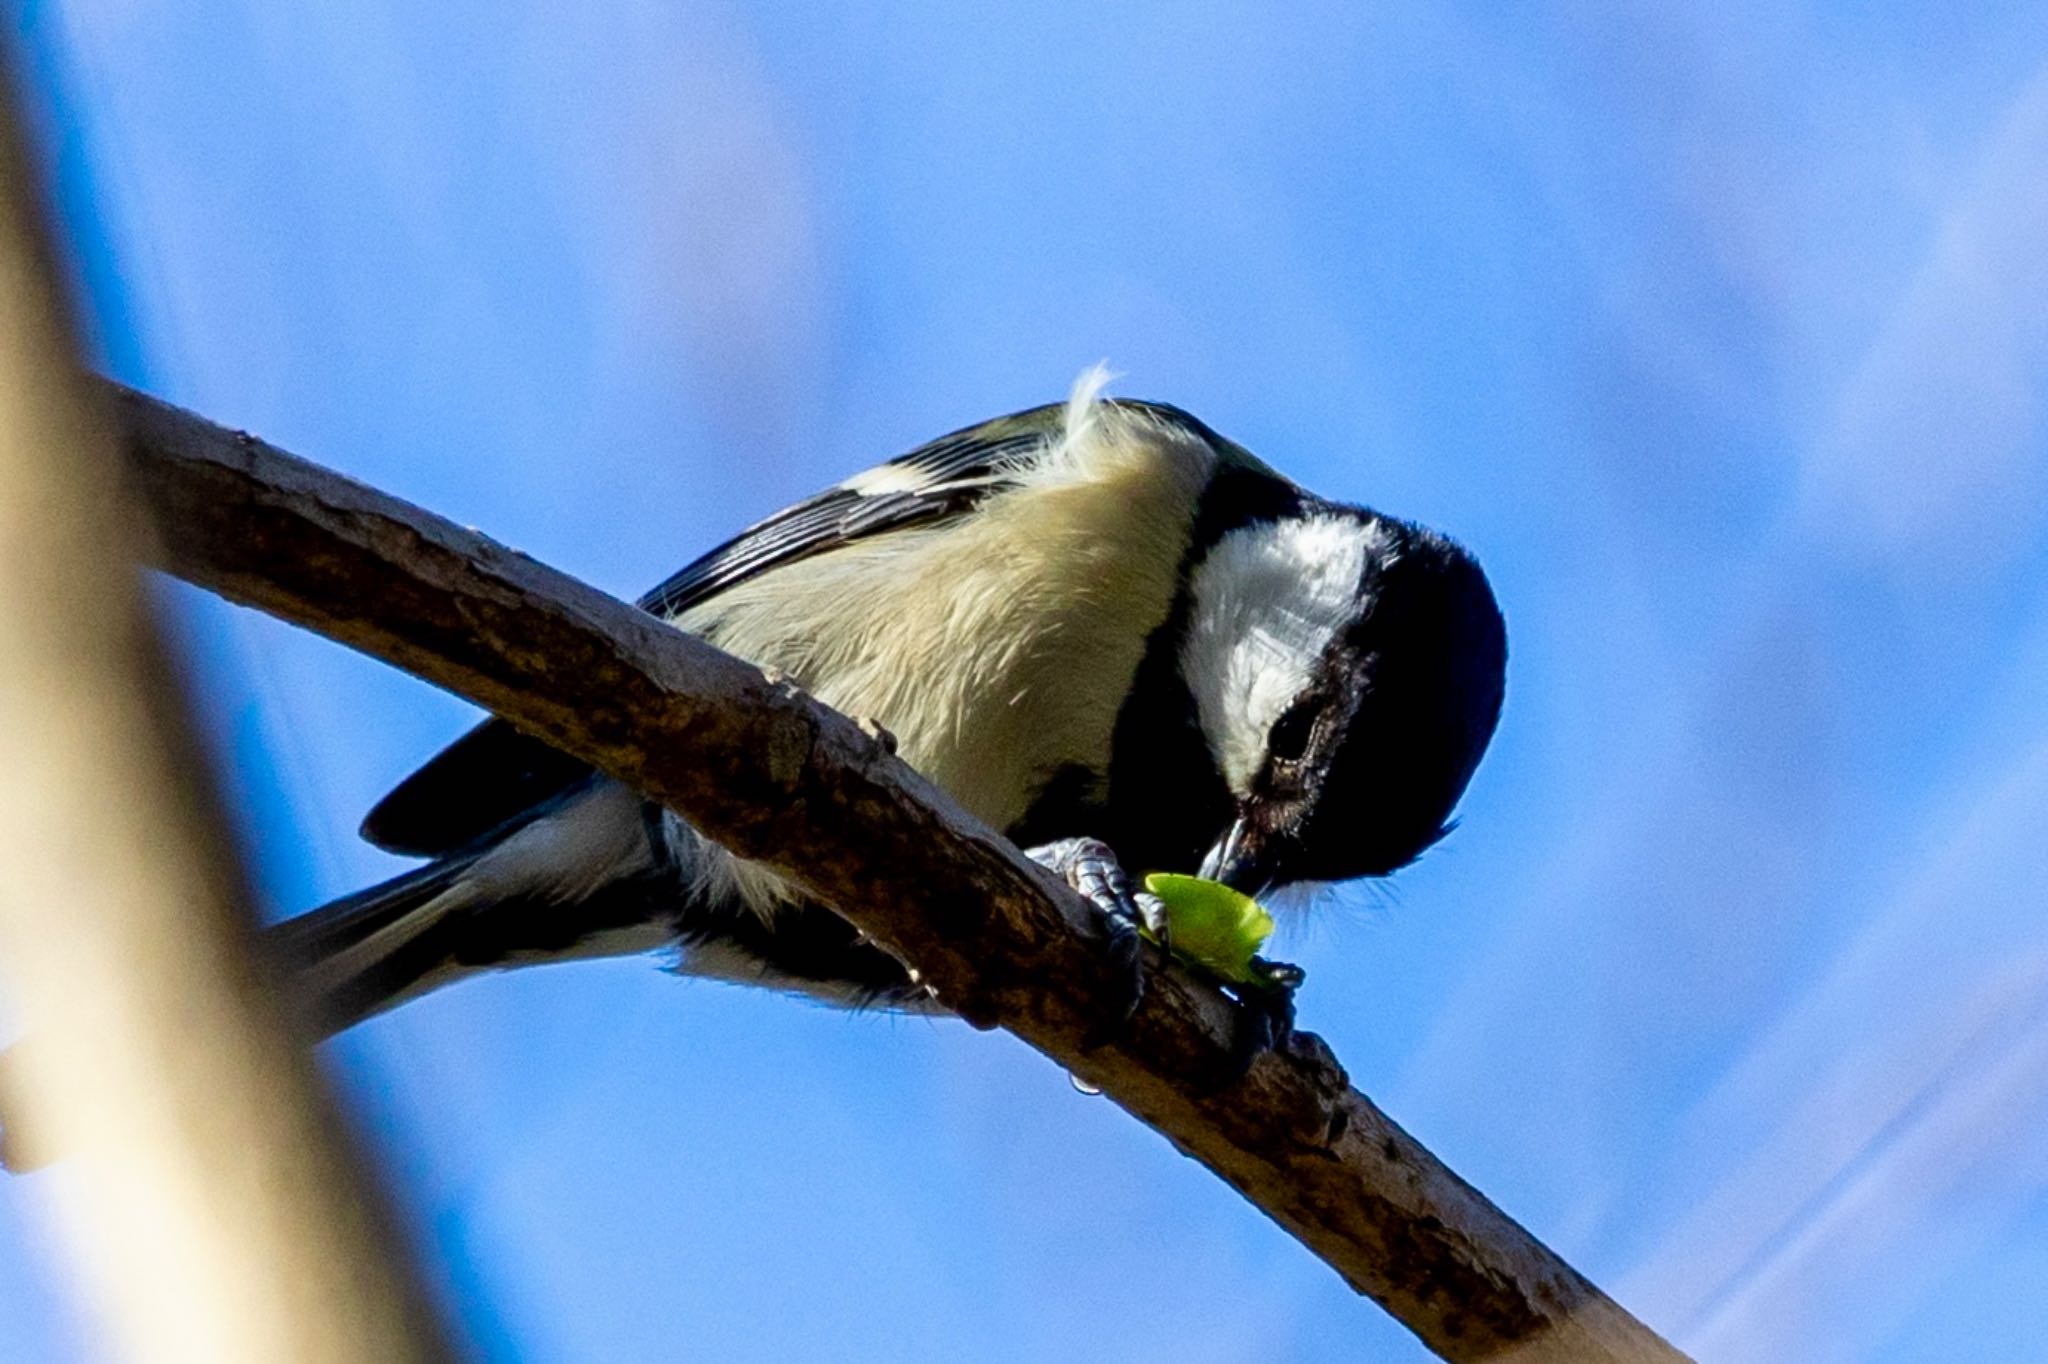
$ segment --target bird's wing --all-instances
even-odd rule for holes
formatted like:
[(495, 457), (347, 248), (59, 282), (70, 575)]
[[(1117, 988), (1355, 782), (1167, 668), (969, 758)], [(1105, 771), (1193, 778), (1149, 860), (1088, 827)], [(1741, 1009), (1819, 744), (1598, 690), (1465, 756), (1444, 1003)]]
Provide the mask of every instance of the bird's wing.
[[(1049, 406), (998, 419), (948, 435), (771, 516), (677, 572), (639, 600), (640, 608), (670, 620), (725, 589), (770, 570), (857, 540), (958, 518), (992, 493), (1015, 485), (1017, 473), (1056, 439), (1062, 428), (1062, 406)], [(360, 828), (365, 840), (390, 852), (439, 857), (468, 846), (510, 824), (521, 823), (594, 775), (587, 765), (493, 717), (473, 729), (416, 770), (371, 810)]]
[(1059, 409), (1041, 409), (955, 433), (859, 475), (768, 518), (674, 574), (639, 601), (641, 608), (670, 619), (729, 587), (770, 569), (886, 532), (943, 521), (964, 514), (993, 492), (1014, 485), (1016, 471), (1043, 449), (1053, 428), (1040, 418)]

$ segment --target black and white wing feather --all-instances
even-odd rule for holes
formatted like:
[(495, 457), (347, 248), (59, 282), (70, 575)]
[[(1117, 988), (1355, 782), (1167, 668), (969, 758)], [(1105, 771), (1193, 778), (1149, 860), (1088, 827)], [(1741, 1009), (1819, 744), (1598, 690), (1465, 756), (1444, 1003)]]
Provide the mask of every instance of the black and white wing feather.
[(1042, 451), (1057, 425), (1043, 417), (1060, 409), (1050, 408), (998, 420), (951, 435), (868, 471), (770, 517), (671, 576), (640, 600), (641, 609), (671, 619), (722, 590), (768, 570), (887, 532), (947, 520), (964, 514), (993, 492), (1014, 484), (1015, 472)]

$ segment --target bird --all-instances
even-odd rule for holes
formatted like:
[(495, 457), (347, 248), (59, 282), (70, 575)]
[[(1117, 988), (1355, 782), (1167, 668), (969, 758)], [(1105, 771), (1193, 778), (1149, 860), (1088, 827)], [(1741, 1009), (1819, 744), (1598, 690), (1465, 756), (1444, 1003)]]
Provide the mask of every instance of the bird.
[[(1106, 941), (1136, 963), (1141, 929), (1164, 935), (1163, 909), (1135, 880), (1148, 871), (1192, 872), (1257, 897), (1290, 886), (1390, 876), (1440, 840), (1500, 720), (1505, 684), (1505, 619), (1478, 561), (1451, 538), (1405, 520), (1312, 494), (1179, 407), (1105, 396), (1106, 370), (1085, 371), (1066, 400), (959, 429), (770, 516), (676, 572), (639, 600), (639, 607), (743, 659), (789, 676), (827, 706), (881, 723), (904, 760), (1082, 894), (1110, 930)], [(498, 718), (487, 719), (428, 761), (370, 810), (360, 832), (370, 844), (424, 864), (269, 929), (266, 944), (317, 1032), (332, 1033), (453, 981), (492, 970), (590, 956), (661, 952), (679, 974), (755, 984), (850, 1007), (944, 1011), (916, 973), (793, 883), (716, 845), (675, 813)], [(1288, 1015), (1300, 972), (1273, 964)]]

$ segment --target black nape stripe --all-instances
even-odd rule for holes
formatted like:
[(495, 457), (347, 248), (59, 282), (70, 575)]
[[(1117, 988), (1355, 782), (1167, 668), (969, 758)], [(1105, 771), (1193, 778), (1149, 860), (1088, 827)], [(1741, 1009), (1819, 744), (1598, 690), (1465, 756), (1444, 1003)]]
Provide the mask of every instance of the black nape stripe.
[(1298, 518), (1326, 503), (1285, 480), (1258, 468), (1230, 464), (1220, 467), (1199, 500), (1189, 550), (1182, 567), (1183, 591), (1193, 576), (1193, 570), (1201, 556), (1232, 532), (1254, 524)]

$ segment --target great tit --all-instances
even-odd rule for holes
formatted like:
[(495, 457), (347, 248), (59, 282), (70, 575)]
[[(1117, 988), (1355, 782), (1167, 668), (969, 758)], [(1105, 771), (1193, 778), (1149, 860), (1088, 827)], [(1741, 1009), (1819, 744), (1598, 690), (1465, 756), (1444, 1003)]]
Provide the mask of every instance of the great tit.
[[(956, 431), (774, 515), (676, 573), (640, 600), (641, 607), (743, 658), (783, 670), (828, 706), (884, 724), (905, 760), (1083, 892), (1128, 948), (1159, 912), (1125, 872), (1193, 871), (1246, 892), (1393, 873), (1439, 839), (1495, 728), (1504, 696), (1504, 620), (1477, 562), (1448, 538), (1404, 521), (1312, 495), (1184, 411), (1159, 403), (1104, 399), (1100, 369), (1084, 374), (1069, 400)], [(709, 843), (678, 816), (495, 718), (476, 727), (396, 787), (363, 821), (367, 841), (428, 864), (270, 930), (320, 1027), (331, 1031), (480, 969), (667, 948), (681, 973), (756, 983), (856, 1005), (937, 1007), (899, 961), (781, 877)]]

